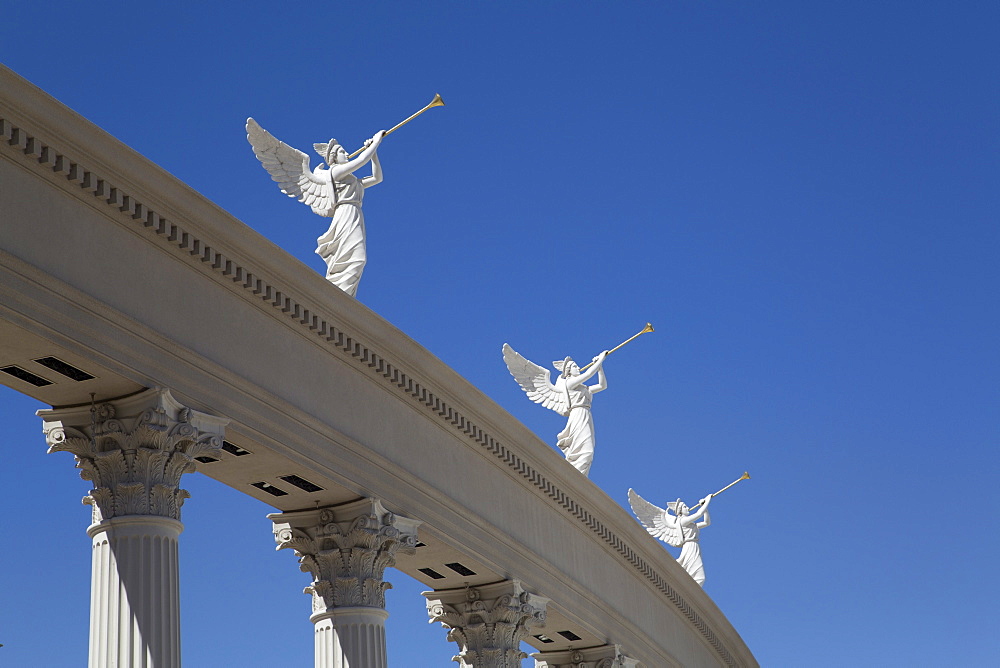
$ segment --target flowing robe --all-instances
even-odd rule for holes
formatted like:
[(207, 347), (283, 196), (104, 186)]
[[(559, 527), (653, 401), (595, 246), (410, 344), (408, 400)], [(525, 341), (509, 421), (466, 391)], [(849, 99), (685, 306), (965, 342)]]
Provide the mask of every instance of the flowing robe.
[(570, 409), (566, 427), (557, 436), (557, 445), (563, 452), (567, 461), (579, 470), (584, 476), (588, 476), (593, 459), (595, 444), (595, 437), (594, 426), (591, 411), (592, 393), (588, 385), (582, 384), (571, 390), (566, 390), (565, 379), (559, 379), (558, 391), (569, 394)]
[(700, 553), (699, 534), (700, 530), (694, 523), (682, 525), (682, 531), (683, 541), (680, 555), (676, 561), (687, 571), (699, 586), (703, 586), (705, 575), (702, 558)]
[(336, 193), (336, 204), (330, 215), (332, 219), (329, 229), (317, 239), (317, 248), (315, 252), (323, 258), (327, 265), (326, 279), (349, 295), (354, 297), (366, 262), (365, 230), (362, 203), (364, 187), (359, 179), (352, 174), (346, 174), (341, 181), (334, 181), (333, 186)]

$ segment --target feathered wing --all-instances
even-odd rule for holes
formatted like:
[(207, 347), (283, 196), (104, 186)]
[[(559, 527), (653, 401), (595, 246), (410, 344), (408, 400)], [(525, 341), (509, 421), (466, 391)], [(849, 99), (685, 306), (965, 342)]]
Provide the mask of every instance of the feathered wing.
[(309, 168), (309, 157), (304, 153), (280, 141), (265, 130), (253, 118), (248, 118), (246, 123), (247, 137), (256, 155), (273, 180), (277, 182), (282, 192), (311, 207), (317, 214), (330, 216), (334, 207), (335, 199), (332, 186), (329, 181), (311, 172)]
[(568, 399), (565, 393), (560, 391), (552, 384), (550, 371), (526, 359), (505, 343), (503, 347), (503, 358), (511, 374), (531, 400), (564, 416), (568, 415), (569, 409)]
[(631, 487), (628, 491), (629, 503), (635, 515), (648, 533), (674, 547), (680, 547), (682, 543), (682, 532), (679, 526), (668, 518), (667, 512), (639, 496)]

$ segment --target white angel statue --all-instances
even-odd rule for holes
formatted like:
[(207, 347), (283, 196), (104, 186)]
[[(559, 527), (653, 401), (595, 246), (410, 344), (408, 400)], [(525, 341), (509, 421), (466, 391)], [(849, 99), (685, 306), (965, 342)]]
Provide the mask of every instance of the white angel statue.
[[(327, 264), (326, 278), (349, 295), (354, 297), (366, 262), (365, 229), (362, 202), (364, 190), (382, 181), (382, 172), (376, 151), (386, 133), (382, 130), (365, 142), (364, 150), (352, 161), (344, 149), (334, 138), (326, 143), (314, 143), (314, 148), (325, 161), (311, 171), (309, 156), (277, 139), (248, 117), (246, 125), (248, 139), (256, 155), (283, 193), (311, 207), (313, 213), (333, 219), (327, 232), (318, 238), (316, 251)], [(359, 179), (352, 174), (370, 161), (372, 169), (371, 175)]]
[[(503, 347), (504, 360), (511, 374), (531, 400), (568, 418), (566, 427), (557, 435), (557, 445), (563, 452), (567, 461), (580, 471), (584, 476), (588, 476), (594, 455), (595, 435), (591, 411), (592, 395), (608, 388), (603, 366), (608, 350), (593, 358), (593, 366), (583, 373), (570, 356), (552, 364), (560, 374), (554, 385), (551, 381), (551, 372), (523, 357), (505, 343)], [(597, 373), (599, 382), (589, 386), (584, 383)]]
[(714, 495), (710, 494), (699, 501), (700, 509), (691, 515), (690, 510), (680, 499), (667, 503), (668, 509), (662, 509), (640, 497), (633, 489), (629, 489), (628, 496), (632, 510), (648, 533), (674, 547), (681, 547), (681, 552), (677, 561), (691, 576), (699, 586), (703, 586), (705, 579), (704, 567), (700, 551), (699, 538), (699, 530), (710, 525), (709, 504)]

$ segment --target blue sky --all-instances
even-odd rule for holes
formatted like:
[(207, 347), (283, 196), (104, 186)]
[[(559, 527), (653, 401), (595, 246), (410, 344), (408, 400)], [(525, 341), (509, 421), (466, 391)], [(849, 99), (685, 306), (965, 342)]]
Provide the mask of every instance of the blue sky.
[[(608, 391), (595, 398), (597, 451), (590, 479), (624, 506), (629, 486), (651, 500), (697, 499), (749, 471), (753, 477), (713, 502), (713, 525), (702, 534), (707, 589), (764, 666), (972, 666), (996, 661), (996, 513), (1000, 404), (998, 347), (1000, 102), (996, 37), (1000, 6), (990, 2), (738, 2), (81, 3), (14, 1), (2, 8), (0, 61), (169, 171), (318, 272), (324, 266), (313, 250), (323, 222), (278, 192), (253, 156), (242, 128), (247, 116), (301, 150), (334, 136), (352, 149), (441, 94), (447, 102), (387, 139), (379, 151), (386, 181), (366, 194), (369, 259), (358, 298), (425, 346), (551, 443), (562, 419), (525, 399), (500, 359), (504, 341), (539, 364), (571, 355), (584, 360), (652, 323), (658, 328), (607, 360)], [(86, 653), (89, 579), (88, 510), (78, 503), (87, 490), (66, 454), (46, 455), (36, 403), (4, 388), (0, 400), (7, 482), (0, 665), (50, 667), (82, 664)], [(274, 553), (266, 506), (200, 475), (187, 476), (182, 561), (184, 660), (189, 667), (310, 665), (312, 650), (304, 576), (288, 552)], [(418, 583), (391, 572), (389, 637), (391, 665), (412, 668), (446, 665), (455, 648), (426, 619)]]

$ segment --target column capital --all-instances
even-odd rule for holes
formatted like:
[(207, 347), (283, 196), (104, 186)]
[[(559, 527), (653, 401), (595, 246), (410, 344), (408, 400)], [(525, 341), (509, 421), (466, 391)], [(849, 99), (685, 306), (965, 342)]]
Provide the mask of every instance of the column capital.
[(425, 592), (430, 622), (439, 622), (448, 630), (448, 639), (458, 642), (460, 653), (452, 658), (464, 668), (517, 668), (527, 655), (520, 651), (520, 644), (531, 626), (544, 627), (546, 609), (549, 599), (527, 592), (517, 579), (482, 586)]
[(82, 479), (93, 482), (94, 487), (84, 499), (84, 503), (92, 506), (94, 525), (111, 518), (132, 515), (154, 515), (180, 520), (180, 506), (190, 493), (179, 488), (181, 475), (196, 470), (195, 458), (201, 456), (216, 457), (222, 446), (224, 429), (229, 420), (198, 412), (177, 402), (167, 389), (155, 388), (124, 398), (98, 404), (37, 411), (41, 418), (49, 452), (66, 451), (74, 455)]
[(581, 649), (572, 649), (543, 652), (532, 654), (535, 661), (535, 668), (636, 668), (640, 665), (638, 661), (625, 655), (620, 646), (615, 644)]
[(388, 512), (378, 499), (366, 498), (342, 505), (306, 510), (271, 514), (266, 517), (272, 521), (277, 550), (292, 549), (298, 558), (301, 570), (313, 575), (313, 583), (304, 591), (313, 595), (313, 622), (328, 616), (337, 608), (385, 608), (385, 590), (392, 586), (383, 579), (385, 569), (394, 565), (396, 552), (414, 553), (417, 541), (417, 530), (421, 522)]

